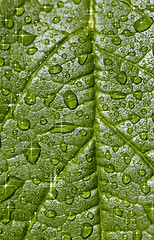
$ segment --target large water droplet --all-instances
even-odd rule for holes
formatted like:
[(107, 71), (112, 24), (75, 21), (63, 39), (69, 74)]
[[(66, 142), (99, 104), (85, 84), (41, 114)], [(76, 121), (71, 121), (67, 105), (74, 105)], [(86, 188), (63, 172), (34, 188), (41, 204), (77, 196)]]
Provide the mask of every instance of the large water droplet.
[(73, 109), (75, 109), (78, 105), (78, 100), (75, 94), (76, 93), (74, 93), (70, 90), (69, 90), (65, 92), (64, 95), (64, 101), (67, 107), (72, 110)]
[(78, 4), (82, 1), (80, 0), (74, 0), (72, 1), (76, 4)]
[(84, 192), (81, 194), (79, 195), (83, 198), (86, 199), (90, 197), (91, 196), (91, 192), (89, 190), (88, 192)]
[(49, 12), (54, 8), (53, 5), (47, 4), (41, 6), (41, 11)]
[(38, 159), (40, 155), (41, 149), (41, 147), (38, 142), (35, 141), (31, 143), (27, 146), (28, 147), (24, 149), (24, 154), (27, 160), (28, 161), (33, 164), (35, 164)]
[(36, 96), (34, 94), (30, 93), (26, 95), (24, 99), (26, 104), (31, 105), (33, 105), (36, 101)]
[(24, 30), (20, 30), (18, 33), (18, 42), (23, 44), (24, 46), (28, 46), (29, 45), (35, 40), (36, 36), (29, 33)]
[(81, 228), (81, 237), (84, 239), (88, 238), (92, 233), (93, 231), (93, 226), (89, 223), (85, 223), (87, 222), (83, 223), (82, 227)]
[(57, 64), (51, 67), (50, 68), (49, 70), (50, 74), (57, 74), (61, 72), (62, 71), (62, 67), (59, 65)]
[(87, 54), (84, 54), (80, 56), (79, 55), (78, 60), (79, 64), (81, 65), (85, 64), (86, 60), (87, 60), (88, 56)]
[(134, 27), (137, 32), (141, 32), (146, 30), (151, 26), (153, 22), (151, 18), (148, 16), (144, 16), (139, 19), (134, 23)]
[(119, 82), (124, 85), (125, 84), (127, 80), (127, 76), (125, 72), (124, 71), (120, 71), (117, 76), (116, 78), (118, 82)]
[(18, 128), (24, 131), (28, 130), (30, 127), (30, 123), (28, 119), (21, 119), (23, 120), (19, 120), (18, 124)]

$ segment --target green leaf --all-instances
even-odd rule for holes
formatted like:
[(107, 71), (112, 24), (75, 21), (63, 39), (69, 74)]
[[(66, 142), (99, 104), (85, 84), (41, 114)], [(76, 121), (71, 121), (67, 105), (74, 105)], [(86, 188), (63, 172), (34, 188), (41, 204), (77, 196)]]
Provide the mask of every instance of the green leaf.
[(15, 240), (49, 240), (80, 240), (84, 239), (95, 240), (153, 240), (153, 234), (154, 211), (152, 194), (153, 188), (153, 134), (152, 130), (153, 118), (152, 110), (153, 72), (153, 7), (148, 0), (141, 1), (125, 0), (118, 1), (89, 0), (35, 1), (16, 0), (8, 1), (2, 0), (0, 10), (1, 18), (0, 25), (1, 29), (0, 40), (0, 112), (1, 132), (0, 153), (0, 239)]

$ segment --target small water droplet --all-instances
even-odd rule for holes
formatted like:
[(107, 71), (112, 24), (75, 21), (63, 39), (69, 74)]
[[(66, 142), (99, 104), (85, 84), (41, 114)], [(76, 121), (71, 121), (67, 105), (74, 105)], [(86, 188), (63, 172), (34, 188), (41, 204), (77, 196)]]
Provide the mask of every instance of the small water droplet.
[(108, 109), (108, 105), (107, 104), (103, 104), (102, 107), (103, 111), (107, 111)]
[(35, 104), (36, 100), (36, 96), (34, 94), (30, 93), (31, 94), (27, 94), (24, 99), (26, 104), (31, 105)]
[(47, 120), (45, 117), (41, 117), (40, 122), (41, 125), (46, 125), (48, 121)]
[(35, 164), (38, 159), (40, 155), (41, 149), (41, 147), (38, 142), (35, 141), (31, 143), (27, 146), (28, 147), (24, 149), (24, 154), (27, 160), (28, 161), (32, 164)]
[(147, 132), (143, 131), (144, 132), (140, 132), (139, 135), (142, 140), (147, 140), (148, 139), (148, 135)]
[(133, 240), (141, 240), (142, 238), (142, 232), (139, 230), (137, 230), (133, 232)]
[(53, 23), (56, 24), (60, 22), (60, 17), (56, 17), (53, 19)]
[(116, 215), (121, 216), (123, 215), (123, 212), (118, 206), (113, 209), (115, 210), (113, 210)]
[(150, 192), (150, 188), (145, 182), (141, 187), (142, 192), (146, 194), (148, 194)]
[(0, 49), (6, 51), (4, 50), (8, 50), (10, 48), (10, 44), (8, 43), (0, 43)]
[(45, 210), (45, 212), (44, 212), (46, 217), (51, 218), (53, 218), (57, 216), (57, 214), (54, 210), (50, 210), (49, 212), (49, 210)]
[(16, 9), (16, 16), (21, 16), (24, 12), (25, 10), (23, 6)]
[(124, 85), (125, 84), (127, 80), (127, 76), (125, 72), (124, 71), (120, 71), (117, 76), (116, 79), (117, 81)]
[(73, 213), (69, 213), (69, 215), (67, 217), (68, 220), (73, 221), (76, 217), (77, 216)]
[(28, 55), (32, 55), (35, 54), (38, 49), (35, 47), (31, 47), (33, 48), (28, 48), (26, 52)]
[(115, 45), (120, 45), (121, 43), (121, 38), (118, 36), (116, 36), (112, 38), (111, 42)]
[(153, 22), (151, 18), (150, 17), (146, 15), (147, 16), (144, 16), (139, 19), (134, 23), (134, 27), (137, 32), (142, 32), (146, 30), (151, 26)]
[(73, 109), (75, 109), (78, 105), (78, 100), (76, 94), (75, 96), (75, 92), (74, 94), (71, 90), (69, 90), (65, 92), (64, 95), (64, 101), (67, 107), (72, 110)]
[(87, 131), (84, 129), (83, 129), (79, 131), (82, 136), (86, 136), (87, 135)]
[(37, 177), (35, 178), (34, 179), (33, 177), (32, 182), (37, 185), (40, 184), (41, 180)]
[(63, 152), (66, 152), (67, 148), (67, 144), (65, 143), (61, 143), (60, 147)]
[(143, 92), (142, 94), (142, 92), (138, 90), (139, 91), (133, 92), (134, 97), (139, 100), (141, 100)]
[(27, 202), (26, 198), (22, 197), (20, 201), (21, 201), (22, 204), (26, 204)]
[(72, 238), (70, 234), (71, 233), (63, 233), (62, 238), (62, 240), (72, 240)]
[(65, 203), (69, 205), (71, 205), (73, 203), (74, 199), (74, 198), (68, 195), (67, 195), (65, 199)]
[(120, 22), (124, 22), (128, 20), (128, 17), (125, 15), (121, 15), (123, 16), (120, 16), (119, 20)]
[(108, 173), (112, 173), (115, 172), (115, 169), (113, 164), (106, 164), (108, 165), (104, 166), (104, 170)]
[(84, 54), (78, 57), (78, 61), (80, 65), (84, 65), (87, 60), (88, 56), (87, 54)]
[(10, 91), (8, 89), (4, 89), (4, 87), (1, 91), (4, 96), (5, 96), (9, 95)]
[(130, 206), (130, 202), (126, 200), (123, 200), (122, 202), (125, 207), (129, 207)]
[(94, 218), (94, 214), (92, 212), (88, 212), (87, 218), (88, 217), (89, 219), (93, 219)]
[(109, 159), (107, 160), (111, 159), (111, 155), (109, 150), (107, 150), (105, 154), (106, 159)]
[(32, 20), (31, 16), (26, 16), (24, 19), (24, 21), (28, 24), (29, 22), (30, 24)]
[(122, 180), (124, 184), (129, 184), (131, 181), (131, 179), (130, 175), (126, 174), (124, 176), (123, 174)]
[(50, 74), (57, 74), (61, 72), (62, 71), (62, 67), (59, 65), (57, 64), (51, 67), (50, 68), (49, 70)]
[(139, 174), (141, 176), (145, 176), (146, 174), (146, 170), (144, 169), (140, 169)]
[(84, 239), (88, 238), (92, 233), (93, 231), (93, 227), (90, 223), (86, 223), (86, 222), (82, 224), (81, 231), (81, 237)]
[(59, 1), (57, 5), (59, 8), (63, 7), (64, 6), (64, 2), (60, 1)]
[(2, 57), (0, 57), (0, 67), (4, 66), (5, 62), (4, 58)]
[(127, 36), (132, 36), (134, 34), (128, 29), (124, 29), (122, 33), (122, 35)]
[(23, 120), (19, 120), (18, 123), (18, 128), (24, 131), (28, 130), (30, 127), (30, 123), (28, 119), (21, 119)]
[(14, 26), (14, 22), (12, 18), (8, 17), (9, 18), (5, 18), (4, 21), (4, 25), (5, 27), (10, 29)]
[(82, 1), (80, 0), (74, 0), (72, 1), (76, 4), (78, 4)]
[(104, 61), (104, 65), (109, 66), (107, 65), (112, 65), (112, 63), (113, 63), (111, 59), (109, 59), (105, 58)]
[(44, 230), (48, 228), (47, 224), (45, 223), (44, 223), (40, 225), (39, 228), (39, 229)]
[(86, 199), (90, 197), (91, 196), (91, 192), (89, 190), (88, 192), (84, 192), (81, 194), (79, 195), (83, 198)]
[(124, 223), (128, 225), (130, 222), (130, 217), (129, 219), (128, 217), (124, 219)]
[(53, 5), (47, 4), (41, 6), (41, 11), (48, 12), (49, 12), (54, 8)]

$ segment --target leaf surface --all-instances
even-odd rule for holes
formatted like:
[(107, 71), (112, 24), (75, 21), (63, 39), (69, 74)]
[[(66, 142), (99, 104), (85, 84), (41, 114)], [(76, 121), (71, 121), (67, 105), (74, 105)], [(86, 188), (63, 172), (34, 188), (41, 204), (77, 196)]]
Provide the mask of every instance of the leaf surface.
[(1, 14), (0, 57), (0, 105), (1, 139), (0, 164), (0, 239), (19, 240), (49, 240), (80, 240), (84, 239), (95, 240), (152, 240), (153, 232), (153, 200), (152, 196), (153, 182), (153, 147), (152, 143), (153, 137), (152, 127), (153, 121), (152, 107), (153, 73), (153, 7), (148, 0), (141, 1), (119, 0), (92, 0), (34, 1), (6, 1), (2, 0), (0, 10)]

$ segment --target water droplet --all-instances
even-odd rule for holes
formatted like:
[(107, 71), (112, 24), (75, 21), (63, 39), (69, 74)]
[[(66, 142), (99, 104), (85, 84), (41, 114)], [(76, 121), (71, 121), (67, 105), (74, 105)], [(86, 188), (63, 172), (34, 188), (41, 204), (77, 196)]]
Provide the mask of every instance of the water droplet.
[(128, 20), (128, 17), (125, 15), (121, 15), (123, 16), (120, 16), (119, 20), (120, 22), (124, 22)]
[(65, 52), (63, 55), (62, 53), (62, 58), (66, 59), (67, 58), (67, 54)]
[(123, 211), (118, 207), (115, 207), (114, 210), (113, 210), (116, 215), (121, 216), (123, 215)]
[(92, 212), (88, 212), (87, 218), (88, 217), (89, 219), (93, 219), (94, 218), (94, 214)]
[(111, 65), (113, 64), (111, 63), (113, 63), (111, 59), (106, 59), (105, 57), (104, 62), (104, 63), (106, 66)]
[(20, 7), (16, 9), (16, 14), (15, 12), (16, 16), (21, 16), (24, 12), (25, 10), (23, 6), (21, 7)]
[(124, 223), (128, 225), (130, 222), (130, 217), (129, 219), (128, 217), (124, 219)]
[(103, 179), (101, 183), (102, 183), (103, 186), (105, 186), (110, 182), (106, 179)]
[(53, 5), (47, 4), (41, 6), (41, 11), (48, 12), (49, 12), (54, 8)]
[(128, 29), (124, 29), (122, 33), (124, 36), (132, 36), (134, 34)]
[(68, 220), (73, 221), (76, 217), (77, 216), (73, 213), (69, 213), (69, 215), (67, 217)]
[(116, 36), (112, 38), (111, 42), (115, 45), (120, 45), (121, 43), (121, 38), (118, 36)]
[(51, 218), (53, 218), (57, 216), (57, 214), (54, 210), (50, 210), (49, 212), (49, 210), (45, 210), (45, 212), (44, 212), (46, 217)]
[(130, 206), (130, 202), (126, 200), (123, 200), (122, 202), (125, 207), (129, 207)]
[(60, 147), (63, 152), (66, 152), (67, 148), (67, 147), (66, 143), (61, 143)]
[(108, 12), (107, 14), (108, 18), (112, 18), (113, 16), (113, 12)]
[(151, 18), (148, 16), (144, 16), (139, 19), (134, 23), (134, 27), (137, 32), (142, 32), (146, 30), (151, 26), (153, 22)]
[(91, 192), (89, 190), (88, 192), (84, 192), (81, 194), (79, 195), (83, 198), (86, 199), (90, 197), (91, 196)]
[(47, 124), (48, 121), (47, 120), (45, 117), (41, 117), (40, 122), (41, 125), (43, 125)]
[(53, 101), (56, 95), (54, 94), (52, 95), (51, 95), (46, 98), (45, 97), (44, 103), (46, 107), (50, 107), (51, 102)]
[(124, 176), (123, 174), (122, 180), (124, 184), (129, 184), (131, 181), (131, 179), (130, 175), (126, 174)]
[(4, 58), (2, 57), (0, 57), (0, 67), (4, 66), (5, 62)]
[(20, 201), (21, 201), (22, 204), (26, 204), (27, 202), (26, 198), (22, 197)]
[(118, 91), (116, 92), (110, 93), (111, 98), (116, 99), (125, 99), (126, 98), (126, 94)]
[(23, 30), (20, 30), (18, 33), (18, 42), (23, 44), (24, 46), (28, 46), (29, 45), (35, 40), (36, 36), (29, 33)]
[(27, 24), (31, 22), (32, 20), (31, 16), (26, 16), (24, 20)]
[(19, 120), (18, 124), (18, 128), (24, 131), (28, 130), (30, 127), (30, 123), (28, 119), (21, 119), (23, 120)]
[(121, 230), (118, 224), (117, 226), (116, 224), (115, 228), (115, 232), (120, 232)]
[(109, 150), (107, 150), (105, 154), (106, 159), (109, 159), (107, 160), (111, 159), (111, 155)]
[(85, 43), (86, 42), (85, 38), (81, 37), (78, 39), (80, 43)]
[(50, 68), (49, 70), (50, 74), (57, 74), (61, 72), (62, 71), (62, 67), (59, 65), (57, 64), (51, 67)]
[(88, 56), (87, 54), (84, 54), (78, 57), (78, 61), (80, 65), (84, 65), (87, 60)]
[(65, 203), (69, 205), (71, 205), (73, 203), (74, 199), (74, 198), (68, 195), (67, 196), (65, 199)]
[(44, 230), (48, 228), (47, 224), (45, 223), (44, 223), (40, 225), (39, 228), (39, 229)]
[(24, 154), (27, 160), (28, 161), (32, 164), (35, 164), (38, 159), (40, 155), (41, 149), (41, 147), (38, 142), (34, 141), (35, 142), (31, 142), (27, 147), (27, 148), (24, 149)]
[(35, 47), (31, 47), (33, 48), (28, 48), (26, 52), (27, 54), (31, 55), (35, 54), (38, 49)]
[(129, 117), (130, 121), (134, 124), (138, 122), (140, 119), (140, 118), (136, 113), (132, 113)]
[(12, 18), (8, 17), (10, 18), (5, 18), (4, 21), (4, 25), (5, 27), (10, 29), (14, 26), (14, 22)]
[(146, 170), (142, 169), (140, 169), (139, 174), (141, 176), (145, 176), (146, 174)]
[(137, 92), (133, 92), (134, 97), (139, 100), (141, 100), (142, 96), (142, 92), (140, 91), (135, 91)]
[(132, 81), (133, 79), (133, 83), (137, 84), (141, 83), (142, 79), (142, 78), (138, 76), (134, 76), (136, 77), (133, 77)]
[(5, 74), (4, 74), (7, 79), (9, 79), (10, 78), (12, 74), (12, 70), (11, 69), (7, 69), (5, 72)]
[(87, 135), (87, 131), (84, 129), (83, 129), (79, 131), (82, 136), (86, 136)]
[(86, 222), (82, 224), (81, 231), (81, 237), (84, 239), (88, 238), (92, 233), (93, 231), (93, 227), (90, 223), (86, 223)]
[(148, 139), (148, 135), (147, 132), (143, 131), (144, 132), (140, 132), (139, 135), (141, 139), (146, 140)]
[(53, 200), (57, 198), (58, 192), (56, 188), (54, 187), (52, 187), (51, 191), (49, 193), (49, 198)]
[(82, 1), (80, 0), (74, 0), (72, 1), (76, 4), (78, 4)]
[(67, 107), (72, 110), (73, 109), (75, 109), (78, 105), (78, 100), (75, 94), (76, 93), (74, 93), (70, 90), (69, 90), (65, 92), (64, 95), (64, 101)]
[(31, 105), (35, 104), (36, 100), (36, 96), (34, 94), (30, 93), (26, 95), (24, 99), (26, 104)]
[(72, 238), (70, 234), (71, 233), (63, 233), (62, 238), (62, 240), (72, 240)]
[(115, 169), (113, 164), (109, 164), (105, 166), (104, 165), (104, 169), (107, 173), (111, 173), (115, 172)]
[(57, 5), (59, 8), (63, 7), (64, 6), (64, 2), (60, 1), (59, 1)]
[(4, 87), (1, 91), (4, 96), (6, 96), (11, 92), (7, 89), (4, 89)]
[(15, 209), (15, 205), (14, 202), (10, 201), (12, 202), (9, 202), (5, 210), (3, 215), (3, 219), (0, 221), (4, 224), (6, 224), (10, 222), (11, 220), (11, 212)]
[(60, 17), (56, 17), (53, 19), (53, 23), (56, 24), (60, 22)]
[(18, 72), (22, 71), (22, 69), (18, 61), (14, 61), (13, 64), (13, 69)]
[(124, 85), (125, 84), (127, 80), (127, 76), (125, 72), (124, 71), (120, 71), (117, 76), (116, 79), (117, 81)]
[(107, 104), (103, 104), (102, 107), (103, 111), (107, 111), (108, 109), (108, 105)]
[(146, 194), (148, 194), (150, 192), (150, 188), (145, 182), (141, 187), (142, 192)]
[(80, 111), (77, 111), (76, 115), (79, 117), (81, 117), (83, 115), (83, 111), (82, 110), (78, 110)]
[(137, 230), (133, 232), (133, 240), (141, 240), (142, 238), (142, 232), (139, 230)]
[(120, 23), (119, 22), (115, 22), (114, 24), (113, 22), (113, 26), (118, 29), (119, 27), (120, 29)]
[(32, 182), (37, 185), (40, 184), (41, 180), (37, 177), (35, 178), (34, 179), (33, 177)]
[(10, 48), (10, 44), (8, 43), (0, 43), (0, 49), (6, 51), (4, 50), (8, 50)]

